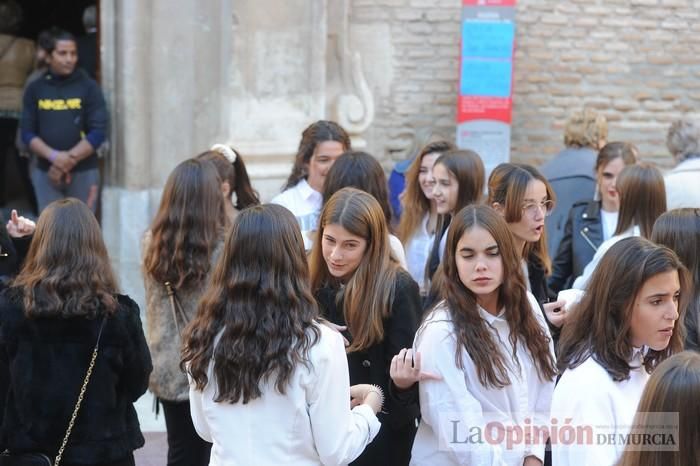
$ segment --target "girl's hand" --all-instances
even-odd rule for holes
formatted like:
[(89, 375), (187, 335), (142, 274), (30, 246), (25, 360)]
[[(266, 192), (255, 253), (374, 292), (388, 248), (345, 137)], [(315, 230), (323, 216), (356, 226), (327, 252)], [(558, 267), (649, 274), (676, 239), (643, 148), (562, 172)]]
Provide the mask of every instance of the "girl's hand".
[(562, 299), (557, 301), (548, 303), (544, 303), (543, 306), (546, 316), (550, 323), (559, 329), (565, 322), (568, 314), (565, 308), (566, 304), (566, 301)]
[(367, 404), (373, 411), (376, 414), (381, 411), (384, 400), (384, 395), (380, 387), (368, 384), (358, 384), (350, 387), (351, 401), (351, 409), (361, 404)]
[(403, 348), (399, 353), (393, 357), (390, 368), (390, 376), (396, 386), (400, 389), (405, 390), (409, 388), (414, 384), (422, 380), (442, 380), (442, 376), (427, 372), (421, 372), (421, 356), (419, 352), (413, 353), (412, 349), (407, 349)]
[(36, 226), (34, 222), (22, 216), (18, 216), (17, 211), (13, 209), (11, 212), (11, 217), (6, 226), (7, 231), (10, 236), (16, 238), (20, 238), (31, 235), (34, 231)]

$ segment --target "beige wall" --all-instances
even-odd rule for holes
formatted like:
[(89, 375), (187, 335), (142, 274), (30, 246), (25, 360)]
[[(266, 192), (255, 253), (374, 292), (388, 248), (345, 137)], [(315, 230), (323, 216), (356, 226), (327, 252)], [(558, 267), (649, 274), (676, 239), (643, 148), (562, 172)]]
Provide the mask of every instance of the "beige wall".
[[(643, 155), (668, 166), (664, 138), (670, 121), (685, 114), (700, 115), (700, 3), (695, 0), (518, 0), (517, 5), (512, 158), (537, 164), (561, 149), (563, 124), (571, 109), (589, 106), (602, 111), (610, 120), (610, 139), (631, 141), (639, 145)], [(351, 23), (356, 36), (367, 36), (368, 31), (385, 42), (360, 43), (365, 58), (365, 71), (376, 95), (376, 119), (368, 132), (369, 147), (380, 157), (400, 158), (418, 128), (433, 128), (453, 139), (458, 75), (460, 0), (352, 0)]]

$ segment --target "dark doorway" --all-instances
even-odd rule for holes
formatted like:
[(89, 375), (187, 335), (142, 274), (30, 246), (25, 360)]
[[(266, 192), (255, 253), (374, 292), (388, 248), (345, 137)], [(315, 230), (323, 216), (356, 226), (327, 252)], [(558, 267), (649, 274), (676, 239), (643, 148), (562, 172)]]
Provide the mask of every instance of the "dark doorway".
[(40, 32), (53, 26), (56, 26), (69, 31), (77, 37), (84, 35), (85, 31), (83, 27), (82, 18), (83, 11), (87, 6), (96, 4), (95, 0), (21, 0), (20, 3), (23, 9), (24, 15), (24, 21), (21, 29), (19, 35), (34, 40)]

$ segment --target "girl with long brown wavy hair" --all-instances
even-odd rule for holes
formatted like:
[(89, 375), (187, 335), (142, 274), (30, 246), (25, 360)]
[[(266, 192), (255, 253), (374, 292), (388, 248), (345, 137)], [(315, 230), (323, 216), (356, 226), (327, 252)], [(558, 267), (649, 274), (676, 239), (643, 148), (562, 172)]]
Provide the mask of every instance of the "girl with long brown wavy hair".
[[(238, 215), (226, 240), (223, 252), (200, 304), (196, 317), (186, 329), (181, 362), (191, 378), (190, 393), (192, 418), (199, 435), (213, 443), (210, 465), (251, 464), (346, 464), (358, 456), (380, 429), (376, 414), (380, 410), (383, 396), (378, 388), (367, 385), (350, 388), (341, 335), (317, 322), (317, 306), (309, 288), (307, 263), (301, 235), (293, 215), (285, 208), (273, 204), (247, 208)], [(352, 396), (354, 409), (348, 408)]]
[[(632, 423), (643, 390), (653, 370), (665, 359), (682, 349), (684, 328), (675, 321), (683, 316), (690, 284), (685, 268), (673, 251), (640, 237), (630, 237), (617, 242), (606, 253), (592, 275), (588, 288), (563, 327), (558, 350), (558, 366), (562, 374), (555, 388), (550, 415), (561, 424), (567, 423), (575, 430), (582, 428), (592, 429), (592, 439), (599, 439), (601, 434), (626, 435)], [(583, 436), (568, 443), (560, 437), (552, 439), (552, 464), (566, 466), (615, 464), (625, 445), (610, 443), (588, 444)]]
[(25, 451), (40, 452), (52, 458), (56, 455), (81, 391), (96, 343), (98, 351), (79, 411), (62, 457), (62, 464), (94, 466), (134, 466), (133, 450), (145, 445), (133, 404), (146, 390), (152, 366), (141, 324), (139, 306), (127, 296), (120, 294), (98, 223), (90, 209), (78, 199), (68, 198), (50, 203), (41, 214), (22, 269), (10, 287), (0, 294), (0, 381), (0, 396), (3, 412), (0, 433), (0, 449), (21, 452)]
[(412, 162), (407, 171), (405, 189), (401, 196), (401, 203), (402, 209), (397, 234), (405, 248), (408, 271), (419, 285), (423, 285), (425, 281), (425, 268), (434, 239), (438, 218), (437, 206), (433, 196), (434, 180), (432, 174), (432, 168), (438, 158), (443, 153), (455, 148), (452, 143), (445, 141), (435, 141), (426, 145)]
[[(391, 257), (385, 215), (376, 199), (368, 193), (352, 188), (343, 188), (332, 196), (324, 207), (320, 218), (318, 234), (310, 258), (311, 286), (320, 306), (322, 316), (338, 326), (348, 326), (344, 334), (348, 341), (347, 355), (351, 384), (370, 383), (388, 390), (391, 359), (402, 348), (411, 345), (420, 312), (420, 297), (417, 284)], [(416, 406), (405, 407), (389, 397), (384, 413), (378, 415), (383, 425), (377, 437), (352, 465), (405, 465), (409, 461), (411, 444), (415, 431)]]
[(189, 413), (189, 393), (187, 377), (180, 369), (179, 362), (182, 330), (195, 315), (196, 307), (221, 252), (225, 226), (228, 222), (220, 189), (221, 182), (214, 164), (198, 158), (184, 161), (175, 168), (166, 181), (160, 205), (151, 227), (144, 237), (143, 271), (146, 299), (147, 338), (154, 365), (149, 387), (163, 407), (168, 437), (168, 466), (203, 466), (208, 464), (211, 445), (200, 438), (194, 429)]
[[(656, 444), (645, 444), (646, 448), (634, 447), (625, 450), (617, 466), (695, 466), (700, 464), (700, 400), (700, 356), (695, 352), (685, 351), (671, 357), (659, 364), (649, 379), (642, 395), (634, 421), (635, 433), (640, 436), (646, 435), (662, 441)], [(677, 429), (672, 443), (668, 437), (656, 435), (673, 433), (674, 423)], [(668, 426), (672, 429), (665, 430), (663, 426)], [(673, 414), (678, 416), (675, 421)]]
[(534, 297), (527, 290), (520, 262), (520, 256), (507, 225), (500, 215), (487, 206), (468, 206), (457, 213), (453, 219), (447, 239), (443, 267), (443, 299), (428, 313), (416, 335), (414, 349), (422, 355), (422, 368), (443, 380), (422, 380), (419, 385), (421, 420), (412, 451), (412, 464), (421, 465), (446, 464), (475, 464), (540, 465), (544, 458), (544, 439), (525, 441), (508, 449), (501, 445), (458, 445), (452, 438), (455, 429), (462, 433), (476, 426), (483, 429), (491, 421), (497, 421), (504, 425), (525, 425), (527, 416), (533, 423), (546, 422), (556, 373), (553, 345), (546, 322)]

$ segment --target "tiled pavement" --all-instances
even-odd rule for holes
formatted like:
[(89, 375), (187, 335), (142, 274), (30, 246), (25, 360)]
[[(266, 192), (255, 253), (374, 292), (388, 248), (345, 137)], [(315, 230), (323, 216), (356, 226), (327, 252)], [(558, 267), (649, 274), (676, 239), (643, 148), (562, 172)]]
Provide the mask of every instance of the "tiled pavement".
[(163, 415), (161, 410), (157, 420), (153, 411), (153, 396), (148, 392), (142, 397), (135, 404), (140, 423), (145, 439), (145, 446), (135, 451), (136, 466), (165, 466), (167, 457), (167, 442)]

